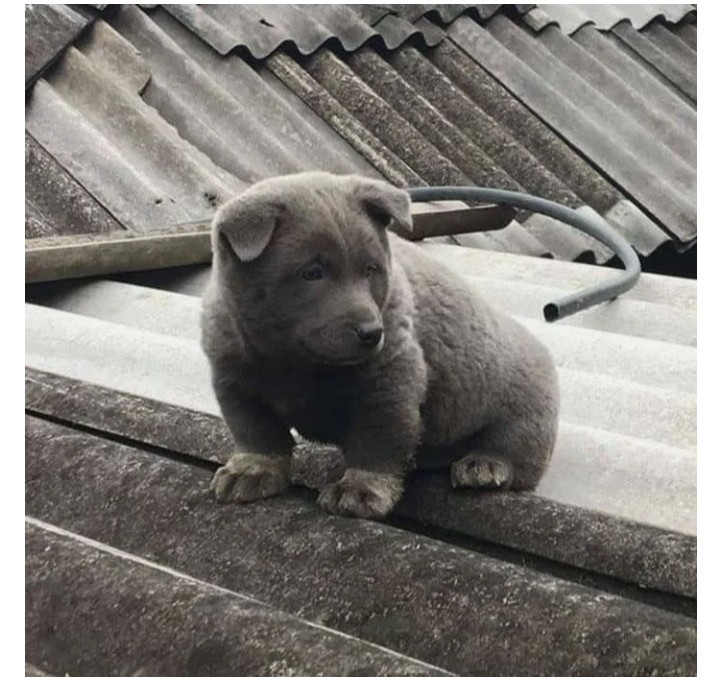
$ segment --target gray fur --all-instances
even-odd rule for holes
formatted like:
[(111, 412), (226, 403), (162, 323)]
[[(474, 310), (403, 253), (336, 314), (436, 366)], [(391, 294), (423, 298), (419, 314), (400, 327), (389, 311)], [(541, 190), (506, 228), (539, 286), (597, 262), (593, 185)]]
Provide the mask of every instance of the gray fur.
[[(305, 173), (262, 181), (220, 208), (212, 224), (214, 256), (212, 277), (203, 303), (203, 347), (210, 360), (216, 394), (243, 461), (233, 458), (218, 474), (213, 486), (219, 498), (248, 501), (284, 490), (293, 442), (291, 426), (307, 438), (341, 446), (349, 467), (341, 480), (322, 489), (318, 502), (330, 512), (365, 517), (384, 517), (402, 495), (402, 479), (412, 468), (434, 464), (451, 467), (453, 485), (529, 489), (536, 487), (548, 463), (556, 437), (559, 402), (557, 374), (547, 349), (527, 331), (505, 314), (486, 305), (458, 276), (418, 247), (386, 231), (392, 221), (412, 226), (408, 194), (385, 183), (361, 177)], [(383, 326), (383, 338), (375, 344), (360, 342), (359, 325)], [(273, 459), (263, 472), (248, 453)]]

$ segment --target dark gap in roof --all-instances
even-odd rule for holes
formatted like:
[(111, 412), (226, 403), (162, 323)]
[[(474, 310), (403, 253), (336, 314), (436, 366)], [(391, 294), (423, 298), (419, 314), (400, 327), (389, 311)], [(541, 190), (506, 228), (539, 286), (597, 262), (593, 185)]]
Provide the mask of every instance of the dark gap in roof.
[(642, 258), (642, 270), (646, 272), (692, 279), (697, 279), (697, 244), (693, 245), (685, 251), (679, 251), (673, 243), (667, 243), (659, 248), (649, 256)]
[[(679, 250), (674, 242), (669, 241), (658, 247), (652, 254), (645, 256), (638, 254), (640, 259), (642, 272), (697, 280), (697, 248), (695, 244), (684, 250)], [(617, 269), (623, 269), (624, 265), (616, 256), (605, 262), (604, 266)]]
[(88, 434), (123, 445), (170, 460), (214, 472), (221, 465), (201, 458), (189, 455), (123, 436), (114, 434), (75, 422), (70, 419), (63, 418), (36, 411), (31, 408), (25, 408), (25, 414), (34, 418), (63, 426), (76, 431)]
[(695, 23), (688, 22), (686, 23), (679, 24), (672, 29), (674, 33), (680, 37), (691, 49), (697, 52), (697, 31)]

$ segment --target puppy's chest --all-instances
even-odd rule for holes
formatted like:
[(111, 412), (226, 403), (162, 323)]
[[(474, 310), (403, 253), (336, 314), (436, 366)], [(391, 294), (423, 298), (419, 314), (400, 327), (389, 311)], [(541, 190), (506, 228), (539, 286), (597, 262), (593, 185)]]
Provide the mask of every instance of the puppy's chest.
[(295, 427), (305, 438), (332, 443), (338, 443), (343, 439), (349, 423), (353, 405), (357, 403), (358, 386), (350, 374), (342, 373), (337, 374), (311, 375), (313, 376), (285, 374), (280, 380), (275, 380), (265, 385), (263, 399), (272, 410), (289, 426)]

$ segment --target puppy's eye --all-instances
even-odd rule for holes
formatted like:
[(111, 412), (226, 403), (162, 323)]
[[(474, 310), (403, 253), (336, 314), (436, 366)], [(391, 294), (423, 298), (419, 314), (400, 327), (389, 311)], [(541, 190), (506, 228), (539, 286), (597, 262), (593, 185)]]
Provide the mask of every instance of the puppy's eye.
[(368, 264), (365, 270), (365, 274), (368, 278), (380, 273), (381, 269), (378, 265), (372, 263)]
[(308, 265), (301, 270), (301, 275), (304, 280), (312, 281), (321, 280), (324, 276), (324, 271), (323, 266), (319, 263), (315, 262)]

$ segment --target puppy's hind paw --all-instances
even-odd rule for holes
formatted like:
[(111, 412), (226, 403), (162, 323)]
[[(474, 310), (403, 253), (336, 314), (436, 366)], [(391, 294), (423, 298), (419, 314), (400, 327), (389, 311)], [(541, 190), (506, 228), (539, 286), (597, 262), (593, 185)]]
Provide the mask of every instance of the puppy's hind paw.
[(503, 459), (481, 454), (469, 454), (454, 462), (451, 467), (451, 483), (454, 488), (466, 487), (496, 489), (506, 488), (512, 483), (513, 475), (512, 463)]
[(391, 474), (365, 471), (357, 469), (348, 469), (340, 481), (324, 486), (318, 497), (318, 502), (328, 513), (361, 518), (381, 518), (387, 515), (401, 497), (403, 489), (403, 482), (399, 476)]
[(290, 485), (290, 458), (278, 458), (262, 455), (239, 453), (232, 456), (226, 465), (217, 470), (211, 484), (211, 489), (219, 502), (248, 502), (273, 496), (282, 492)]

